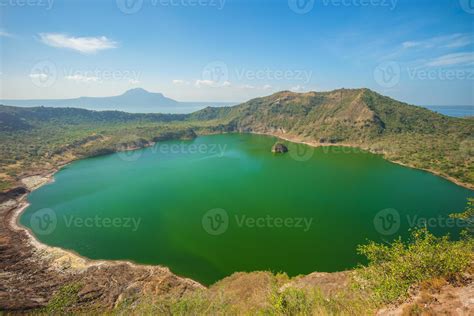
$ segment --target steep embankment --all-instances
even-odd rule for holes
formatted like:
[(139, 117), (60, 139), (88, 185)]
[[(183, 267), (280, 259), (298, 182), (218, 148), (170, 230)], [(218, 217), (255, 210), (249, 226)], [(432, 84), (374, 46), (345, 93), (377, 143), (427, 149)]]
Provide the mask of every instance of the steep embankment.
[[(188, 115), (130, 114), (119, 112), (98, 112), (74, 109), (29, 108), (0, 107), (0, 189), (11, 188), (26, 176), (34, 174), (49, 174), (58, 167), (73, 160), (100, 154), (146, 146), (156, 141), (180, 138), (191, 138), (198, 134), (242, 131), (246, 132), (265, 133), (314, 145), (348, 145), (357, 146), (385, 155), (388, 159), (437, 173), (470, 187), (474, 185), (473, 155), (474, 120), (451, 118), (387, 98), (366, 89), (344, 90), (322, 93), (311, 92), (302, 94), (282, 92), (266, 97), (254, 99), (238, 106), (223, 108), (210, 108)], [(349, 274), (313, 274), (292, 280), (266, 273), (237, 274), (214, 285), (208, 291), (192, 281), (177, 277), (164, 268), (140, 266), (122, 262), (101, 262), (85, 260), (64, 251), (35, 243), (30, 234), (12, 221), (24, 205), (25, 190), (18, 189), (0, 197), (0, 258), (1, 284), (0, 299), (2, 310), (27, 310), (41, 307), (72, 304), (71, 310), (88, 312), (114, 308), (136, 311), (135, 299), (151, 297), (156, 300), (171, 296), (179, 311), (200, 303), (206, 312), (213, 306), (236, 306), (237, 310), (287, 308), (293, 302), (295, 307), (305, 306), (304, 296), (293, 288), (307, 287), (321, 290), (324, 295), (317, 295), (318, 302), (330, 310), (344, 306), (351, 306), (346, 312), (354, 314), (358, 309), (346, 301), (328, 298), (327, 294), (346, 287)], [(472, 290), (472, 280), (469, 276), (466, 287), (456, 288), (459, 304), (465, 304)], [(170, 312), (157, 309), (159, 304), (143, 302), (150, 312)], [(460, 307), (463, 311), (473, 309), (470, 305)], [(450, 310), (444, 306), (440, 310)], [(360, 306), (366, 305), (363, 299)]]
[(346, 145), (360, 147), (383, 155), (389, 160), (416, 168), (427, 170), (470, 188), (474, 188), (474, 120), (448, 117), (423, 108), (403, 103), (381, 95), (367, 89), (342, 89), (337, 91), (318, 93), (314, 92), (304, 93), (280, 92), (267, 97), (254, 99), (240, 105), (229, 108), (208, 108), (190, 115), (192, 119), (209, 120), (220, 126), (220, 130), (263, 133), (272, 135), (298, 142), (304, 142), (315, 146), (332, 145)]
[(378, 94), (367, 89), (342, 89), (329, 92), (294, 93), (285, 91), (261, 98), (257, 98), (233, 107), (209, 108), (187, 115), (151, 114), (132, 114), (114, 111), (98, 112), (71, 108), (61, 109), (39, 107), (33, 108), (0, 107), (0, 190), (12, 187), (21, 178), (42, 171), (47, 171), (75, 159), (146, 146), (158, 141), (174, 138), (189, 138), (189, 135), (230, 132), (252, 132), (269, 134), (297, 142), (304, 142), (314, 146), (343, 145), (360, 147), (375, 153), (383, 154), (389, 160), (416, 168), (427, 170), (470, 188), (474, 188), (474, 119), (453, 118), (438, 114), (424, 108), (409, 105)]

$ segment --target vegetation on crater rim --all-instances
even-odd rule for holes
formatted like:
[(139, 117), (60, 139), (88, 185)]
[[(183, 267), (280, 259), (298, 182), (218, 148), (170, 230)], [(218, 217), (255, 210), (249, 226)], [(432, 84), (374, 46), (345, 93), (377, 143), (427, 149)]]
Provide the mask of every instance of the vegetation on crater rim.
[(69, 108), (23, 108), (0, 106), (0, 189), (7, 189), (14, 185), (21, 177), (54, 169), (72, 160), (133, 148), (143, 147), (153, 142), (169, 139), (188, 139), (196, 135), (229, 132), (254, 132), (290, 136), (297, 140), (323, 144), (342, 144), (356, 146), (384, 155), (387, 159), (422, 169), (426, 169), (474, 188), (474, 119), (453, 118), (441, 115), (422, 108), (399, 102), (366, 89), (342, 90), (320, 93), (312, 92), (300, 94), (286, 91), (255, 99), (234, 107), (209, 108), (190, 114), (132, 114), (114, 111), (100, 112)]

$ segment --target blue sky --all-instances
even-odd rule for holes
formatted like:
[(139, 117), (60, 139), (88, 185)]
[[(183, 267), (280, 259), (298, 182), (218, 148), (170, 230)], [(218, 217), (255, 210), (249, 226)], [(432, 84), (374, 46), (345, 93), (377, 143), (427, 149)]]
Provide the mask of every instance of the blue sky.
[(183, 101), (242, 101), (282, 90), (305, 91), (325, 91), (343, 87), (352, 88), (366, 87), (400, 100), (419, 105), (474, 105), (474, 5), (473, 0), (183, 0), (104, 0), (97, 1), (31, 0), (0, 0), (0, 53), (0, 98), (61, 98), (117, 95), (130, 88), (141, 87)]

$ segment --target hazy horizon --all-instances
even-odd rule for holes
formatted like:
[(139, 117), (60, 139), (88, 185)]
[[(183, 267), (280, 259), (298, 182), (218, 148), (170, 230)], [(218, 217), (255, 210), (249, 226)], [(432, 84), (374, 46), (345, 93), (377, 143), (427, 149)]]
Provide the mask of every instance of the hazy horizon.
[[(463, 0), (441, 2), (400, 0), (378, 1), (363, 5), (357, 1), (326, 0), (322, 1), (309, 0), (303, 3), (293, 0), (281, 1), (205, 0), (191, 4), (190, 0), (172, 1), (146, 0), (129, 2), (125, 0), (67, 2), (63, 0), (31, 1), (21, 6), (7, 3), (3, 6), (0, 24), (0, 99), (60, 99), (94, 96), (99, 97), (117, 95), (136, 86), (158, 92), (181, 102), (240, 102), (279, 91), (328, 91), (340, 88), (368, 88), (406, 103), (442, 105), (474, 104), (474, 56), (473, 13)], [(88, 23), (72, 23), (76, 16), (88, 16)]]

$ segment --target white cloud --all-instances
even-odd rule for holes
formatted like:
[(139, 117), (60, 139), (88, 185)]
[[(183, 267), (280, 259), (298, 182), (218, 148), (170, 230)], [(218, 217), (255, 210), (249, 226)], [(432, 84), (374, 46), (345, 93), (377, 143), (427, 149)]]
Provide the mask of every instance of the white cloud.
[(458, 48), (467, 46), (474, 43), (474, 36), (471, 34), (462, 34), (458, 33), (456, 34), (436, 37), (428, 39), (417, 41), (407, 41), (402, 43), (402, 47), (406, 49), (417, 48), (421, 49), (442, 48)]
[(85, 83), (92, 82), (100, 82), (99, 78), (97, 77), (90, 76), (85, 76), (78, 74), (74, 74), (76, 75), (71, 75), (64, 77), (68, 80)]
[(0, 37), (13, 37), (13, 35), (2, 29), (0, 29)]
[(48, 77), (48, 75), (43, 73), (33, 73), (29, 74), (29, 77), (33, 79), (47, 79)]
[(244, 89), (255, 89), (255, 86), (247, 84), (246, 84), (241, 87)]
[(264, 91), (265, 90), (269, 90), (272, 89), (272, 86), (267, 84), (263, 86)]
[(195, 85), (197, 87), (211, 87), (216, 86), (216, 82), (212, 80), (198, 80), (200, 79), (196, 80)]
[(92, 54), (102, 50), (111, 49), (117, 47), (117, 43), (111, 40), (104, 36), (96, 37), (73, 37), (58, 33), (40, 33), (40, 40), (45, 44), (53, 47), (62, 48), (66, 48), (74, 50), (86, 54)]
[(198, 80), (200, 79), (196, 80), (194, 85), (199, 88), (206, 87), (231, 87), (232, 83), (228, 81), (220, 82), (212, 80)]
[(472, 52), (467, 52), (465, 53), (455, 53), (442, 56), (434, 59), (427, 63), (427, 66), (432, 67), (444, 66), (467, 65), (473, 65), (474, 63), (474, 53)]
[(293, 87), (289, 90), (296, 92), (300, 92), (306, 89), (305, 88), (305, 87), (298, 85)]
[(139, 84), (141, 82), (139, 80), (135, 79), (129, 79), (129, 83), (133, 85)]
[(411, 48), (421, 46), (421, 42), (408, 41), (403, 43), (402, 42), (402, 46), (405, 48)]
[(177, 86), (184, 85), (189, 85), (190, 83), (188, 81), (179, 79), (174, 79), (176, 80), (172, 80), (172, 83), (175, 85), (179, 85)]

